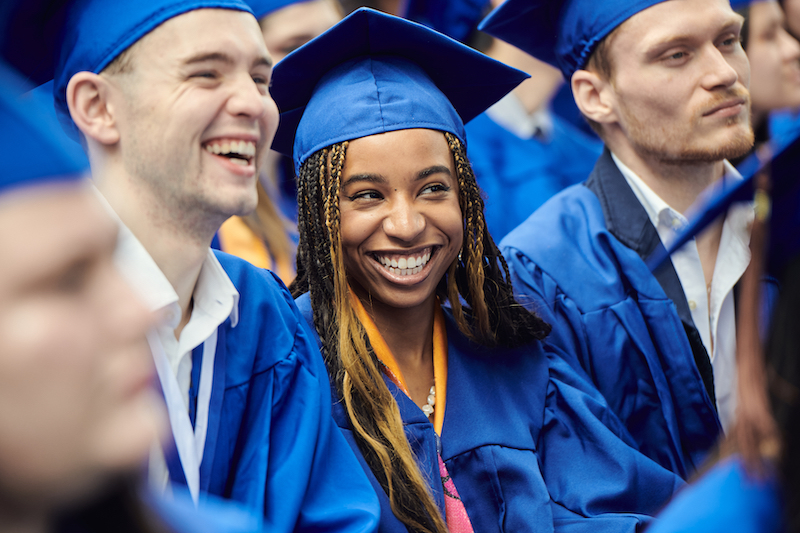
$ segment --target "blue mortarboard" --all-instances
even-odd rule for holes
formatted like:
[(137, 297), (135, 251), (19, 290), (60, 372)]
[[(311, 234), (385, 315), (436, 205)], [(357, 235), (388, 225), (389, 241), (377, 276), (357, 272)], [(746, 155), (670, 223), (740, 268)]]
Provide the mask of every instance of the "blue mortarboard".
[(667, 249), (659, 247), (647, 261), (651, 271), (659, 267), (667, 257), (701, 232), (728, 209), (733, 203), (753, 201), (755, 192), (755, 177), (762, 171), (767, 171), (771, 178), (770, 190), (771, 204), (769, 245), (767, 254), (767, 271), (779, 278), (788, 261), (800, 253), (800, 160), (800, 137), (787, 141), (783, 139), (770, 141), (768, 150), (775, 154), (771, 160), (762, 161), (755, 153), (738, 167), (745, 180), (727, 184), (695, 210), (695, 215), (690, 216), (690, 224)]
[(61, 21), (63, 28), (60, 41), (61, 53), (55, 70), (54, 87), (56, 106), (62, 125), (77, 136), (77, 130), (71, 120), (66, 101), (66, 87), (73, 75), (81, 71), (100, 72), (129, 47), (167, 20), (196, 9), (211, 8), (228, 9), (252, 12), (244, 0), (74, 0), (74, 4), (67, 12), (66, 18)]
[(475, 29), (485, 10), (490, 4), (490, 0), (408, 0), (402, 12), (404, 18), (418, 22), (460, 41), (465, 41)]
[(464, 124), (485, 110), (529, 76), (494, 60), (422, 25), (362, 7), (336, 25), (283, 59), (275, 68), (271, 93), (281, 112), (281, 120), (273, 146), (275, 150), (294, 157), (295, 171), (313, 153), (334, 143), (395, 130), (425, 128), (450, 132), (466, 143)]
[(572, 74), (585, 66), (597, 44), (628, 18), (664, 0), (507, 0), (480, 23), (480, 29), (560, 69), (568, 81)]
[(20, 89), (24, 83), (22, 79), (6, 65), (0, 63), (0, 144), (5, 147), (0, 154), (0, 195), (14, 189), (47, 183), (73, 181), (80, 179), (86, 170), (85, 161), (75, 156), (75, 152), (64, 146), (63, 136), (57, 123), (38, 104), (36, 100), (29, 98), (20, 98)]
[(288, 6), (310, 0), (245, 0), (250, 7), (253, 13), (258, 20), (278, 10)]

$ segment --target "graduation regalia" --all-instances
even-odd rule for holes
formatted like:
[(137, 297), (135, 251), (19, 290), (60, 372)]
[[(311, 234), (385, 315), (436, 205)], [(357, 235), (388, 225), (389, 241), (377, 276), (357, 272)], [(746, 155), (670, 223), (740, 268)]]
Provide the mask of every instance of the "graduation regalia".
[(468, 156), (479, 185), (485, 194), (485, 217), (491, 234), (497, 242), (523, 221), (550, 197), (567, 187), (585, 179), (602, 151), (601, 144), (556, 115), (552, 114), (552, 132), (527, 138), (521, 138), (494, 121), (484, 112), (466, 125), (468, 141)]
[(670, 262), (653, 276), (644, 261), (660, 243), (657, 232), (607, 151), (585, 184), (576, 185), (555, 196), (501, 242), (500, 247), (508, 263), (519, 301), (533, 309), (554, 327), (550, 337), (568, 354), (571, 364), (585, 371), (626, 426), (643, 452), (667, 468), (684, 477), (698, 467), (722, 431), (708, 388), (699, 368), (710, 377), (710, 362), (692, 322), (685, 296)]
[[(551, 349), (539, 343), (511, 350), (486, 348), (472, 343), (459, 331), (449, 312), (445, 310), (448, 350), (446, 411), (440, 440), (426, 415), (386, 376), (386, 383), (396, 400), (403, 419), (406, 435), (425, 477), (430, 480), (434, 497), (444, 513), (444, 496), (437, 463), (437, 445), (461, 497), (475, 531), (593, 531), (640, 531), (682, 481), (635, 450), (618, 420), (609, 411), (598, 393)], [(334, 418), (358, 456), (382, 503), (380, 532), (406, 532), (405, 526), (391, 514), (388, 498), (359, 452), (342, 403), (334, 401)], [(310, 324), (313, 320), (310, 299), (306, 293), (296, 303)]]
[[(210, 494), (232, 499), (264, 513), (266, 528), (271, 531), (294, 531), (311, 530), (368, 532), (374, 527), (376, 509), (375, 496), (356, 467), (356, 460), (339, 434), (330, 416), (330, 396), (326, 371), (312, 334), (308, 331), (287, 290), (274, 274), (221, 252), (214, 253), (242, 297), (239, 303), (239, 322), (233, 329), (229, 319), (219, 327), (205, 451), (200, 469), (200, 490)], [(184, 479), (180, 462), (168, 461), (171, 478), (179, 483)], [(190, 393), (190, 403), (197, 400), (194, 386)]]

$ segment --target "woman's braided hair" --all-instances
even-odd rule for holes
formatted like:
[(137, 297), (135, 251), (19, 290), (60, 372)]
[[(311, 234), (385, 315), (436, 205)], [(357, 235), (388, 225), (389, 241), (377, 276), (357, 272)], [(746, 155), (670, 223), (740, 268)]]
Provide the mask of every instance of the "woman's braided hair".
[[(316, 152), (303, 163), (298, 177), (299, 241), (297, 256), (297, 277), (291, 288), (294, 297), (309, 291), (315, 326), (322, 341), (325, 360), (354, 430), (354, 435), (367, 463), (388, 496), (395, 516), (413, 532), (446, 533), (447, 527), (431, 495), (428, 483), (419, 469), (405, 435), (398, 407), (384, 381), (379, 363), (370, 345), (364, 328), (351, 305), (342, 252), (339, 204), (341, 179), (348, 143), (342, 142)], [(454, 158), (458, 182), (459, 201), (464, 221), (464, 241), (458, 258), (452, 263), (437, 289), (440, 299), (448, 300), (459, 330), (470, 339), (484, 346), (513, 347), (544, 339), (551, 327), (514, 300), (507, 265), (487, 229), (483, 212), (484, 203), (462, 143), (452, 134), (444, 133)]]

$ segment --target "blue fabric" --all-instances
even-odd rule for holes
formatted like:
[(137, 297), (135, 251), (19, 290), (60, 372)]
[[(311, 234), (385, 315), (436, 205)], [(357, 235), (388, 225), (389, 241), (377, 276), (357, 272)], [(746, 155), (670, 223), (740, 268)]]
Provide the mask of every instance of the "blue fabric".
[(591, 171), (602, 150), (602, 144), (599, 140), (588, 137), (557, 116), (552, 116), (554, 129), (546, 139), (540, 136), (522, 139), (495, 122), (484, 112), (466, 126), (467, 136), (469, 141), (468, 156), (479, 185), (485, 194), (485, 214), (488, 227), (494, 239), (498, 241), (522, 222), (541, 205), (553, 195), (566, 187), (584, 180)]
[(234, 502), (206, 496), (201, 502), (199, 507), (195, 505), (187, 491), (175, 486), (170, 497), (164, 497), (156, 495), (148, 491), (141, 495), (145, 503), (173, 533), (203, 533), (212, 531), (216, 533), (258, 533), (266, 530), (260, 515), (246, 509)]
[(636, 14), (666, 0), (605, 0), (601, 2), (594, 0), (507, 0), (478, 25), (480, 29), (560, 69), (567, 80), (571, 79), (573, 72), (584, 67), (598, 43), (626, 20)]
[(229, 319), (219, 327), (207, 438), (200, 474), (201, 490), (212, 495), (239, 501), (245, 508), (263, 513), (267, 530), (273, 532), (308, 531), (330, 531), (371, 532), (377, 523), (378, 505), (375, 496), (355, 458), (330, 416), (331, 396), (325, 367), (316, 344), (285, 287), (272, 273), (221, 252), (214, 252), (241, 295), (238, 326), (232, 329)]
[(276, 11), (293, 4), (310, 0), (245, 0), (250, 7), (255, 17), (260, 20), (261, 19)]
[(253, 13), (243, 0), (138, 0), (130, 2), (101, 0), (73, 0), (74, 4), (63, 23), (63, 37), (60, 44), (61, 53), (54, 75), (54, 94), (58, 116), (67, 133), (77, 138), (78, 131), (70, 116), (66, 100), (66, 87), (73, 75), (81, 71), (99, 73), (124, 51), (161, 24), (170, 19), (193, 10), (207, 8), (231, 9)]
[(296, 173), (307, 158), (317, 151), (338, 142), (390, 131), (415, 128), (434, 129), (452, 133), (466, 143), (463, 124), (479, 114), (529, 76), (492, 59), (424, 26), (362, 7), (321, 35), (287, 56), (275, 68), (271, 93), (281, 112), (281, 120), (272, 148), (293, 158)]
[(466, 42), (470, 36), (475, 30), (479, 21), (490, 4), (490, 0), (407, 0), (401, 14), (404, 18), (418, 22), (462, 42)]
[[(448, 345), (448, 375), (446, 409), (441, 440), (442, 457), (453, 480), (476, 532), (621, 532), (641, 530), (649, 519), (682, 483), (680, 479), (637, 452), (631, 445), (631, 438), (594, 388), (565, 363), (558, 353), (539, 343), (512, 350), (493, 350), (473, 344), (460, 333), (450, 313), (445, 310)], [(442, 511), (444, 497), (436, 460), (437, 439), (433, 426), (413, 402), (387, 378), (386, 383), (397, 401), (409, 443)], [(361, 457), (361, 462), (382, 502), (380, 532), (406, 532), (406, 528), (392, 514), (387, 497)], [(356, 453), (360, 456), (341, 401), (334, 404), (334, 417)], [(297, 305), (310, 324), (313, 319), (308, 294), (297, 299)]]
[(768, 475), (763, 479), (753, 477), (746, 472), (743, 464), (737, 456), (719, 463), (697, 481), (679, 492), (674, 499), (653, 524), (647, 533), (779, 533), (785, 530), (783, 523), (783, 506), (780, 488), (774, 475)]
[[(508, 263), (518, 300), (554, 326), (550, 339), (564, 351), (572, 365), (586, 373), (633, 436), (642, 452), (684, 479), (700, 466), (722, 431), (708, 388), (695, 361), (704, 361), (710, 373), (710, 363), (701, 342), (695, 342), (701, 352), (697, 358), (686, 332), (694, 329), (686, 300), (670, 262), (668, 274), (653, 275), (643, 261), (660, 243), (657, 233), (607, 151), (600, 159), (586, 184), (572, 186), (552, 198), (500, 242), (500, 248)], [(590, 187), (601, 192), (602, 200)]]
[(17, 73), (0, 61), (0, 144), (4, 147), (0, 156), (0, 194), (22, 187), (28, 187), (48, 183), (71, 182), (79, 180), (86, 169), (84, 162), (65, 146), (59, 134), (58, 127), (38, 101), (31, 98), (19, 98), (26, 86)]

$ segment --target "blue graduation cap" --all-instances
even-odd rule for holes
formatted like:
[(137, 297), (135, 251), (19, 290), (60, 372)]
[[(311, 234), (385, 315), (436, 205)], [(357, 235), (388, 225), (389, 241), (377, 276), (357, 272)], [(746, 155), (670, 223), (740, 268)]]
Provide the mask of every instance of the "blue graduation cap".
[(490, 0), (408, 0), (401, 13), (404, 18), (418, 22), (455, 39), (464, 42), (476, 28), (486, 9), (490, 4)]
[(43, 110), (34, 99), (20, 97), (20, 90), (24, 85), (24, 80), (7, 66), (0, 62), (0, 144), (5, 147), (0, 153), (0, 195), (15, 189), (48, 183), (67, 182), (80, 180), (86, 170), (85, 161), (75, 156), (75, 152), (63, 145), (63, 136), (56, 122)]
[(451, 132), (466, 144), (464, 124), (485, 110), (529, 76), (494, 60), (452, 39), (422, 25), (362, 7), (319, 36), (290, 54), (275, 66), (271, 93), (281, 112), (281, 121), (272, 149), (293, 157), (296, 172), (307, 158), (320, 149), (339, 142), (396, 130), (422, 128)]
[(790, 260), (800, 254), (800, 171), (800, 136), (790, 141), (779, 140), (768, 143), (766, 153), (775, 154), (772, 158), (760, 159), (758, 154), (753, 154), (738, 167), (745, 179), (722, 188), (697, 209), (688, 226), (667, 249), (659, 247), (647, 261), (648, 266), (652, 272), (666, 261), (669, 256), (701, 232), (728, 209), (733, 204), (739, 202), (752, 202), (756, 193), (755, 186), (756, 176), (763, 171), (768, 173), (771, 179), (769, 195), (772, 199), (770, 207), (770, 233), (766, 267), (768, 272), (776, 277), (780, 278), (784, 268)]
[(60, 26), (59, 36), (60, 56), (54, 70), (54, 93), (57, 111), (62, 124), (68, 131), (77, 136), (77, 130), (70, 117), (66, 101), (66, 87), (73, 75), (81, 71), (100, 72), (129, 47), (167, 20), (193, 10), (206, 8), (229, 9), (252, 13), (250, 7), (242, 0), (139, 0), (131, 1), (109, 0), (72, 0), (72, 4), (51, 27)]
[(478, 28), (560, 69), (568, 81), (576, 70), (584, 68), (596, 46), (617, 27), (631, 16), (666, 0), (507, 0), (480, 23)]

